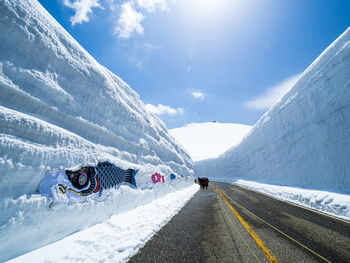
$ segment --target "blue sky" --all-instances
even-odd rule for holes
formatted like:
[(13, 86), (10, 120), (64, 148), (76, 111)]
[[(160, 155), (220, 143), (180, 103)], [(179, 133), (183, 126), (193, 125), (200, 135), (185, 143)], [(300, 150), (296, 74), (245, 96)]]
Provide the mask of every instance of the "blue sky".
[(332, 0), (38, 0), (72, 36), (100, 63), (127, 82), (139, 95), (148, 108), (160, 117), (169, 128), (181, 127), (187, 123), (194, 122), (218, 121), (253, 125), (272, 104), (289, 89), (299, 76), (326, 47), (350, 26), (350, 1)]

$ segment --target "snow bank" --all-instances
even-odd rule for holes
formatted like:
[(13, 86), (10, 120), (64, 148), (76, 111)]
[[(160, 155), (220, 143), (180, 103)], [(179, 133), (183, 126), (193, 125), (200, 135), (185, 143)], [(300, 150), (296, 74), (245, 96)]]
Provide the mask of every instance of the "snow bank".
[(349, 194), (350, 190), (350, 116), (350, 27), (315, 60), (301, 76), (292, 89), (261, 118), (239, 145), (235, 146), (216, 159), (212, 159), (196, 162), (195, 167), (196, 176), (202, 176), (232, 179), (241, 179), (263, 183), (314, 189)]
[[(13, 263), (18, 262), (125, 262), (133, 255), (164, 225), (174, 216), (199, 189), (199, 185), (195, 185), (177, 192), (168, 194), (146, 205), (138, 207), (130, 211), (113, 216), (105, 222), (92, 226), (92, 227), (67, 237), (59, 241), (9, 261)], [(142, 195), (142, 190), (137, 193)], [(134, 202), (131, 198), (129, 201)]]
[(48, 13), (36, 0), (2, 0), (0, 4), (0, 205), (0, 261), (60, 239), (67, 235), (107, 219), (118, 211), (134, 208), (134, 203), (128, 203), (132, 194), (122, 189), (110, 193), (99, 200), (71, 206), (59, 204), (49, 209), (49, 200), (35, 192), (47, 170), (53, 171), (65, 168), (75, 168), (84, 165), (95, 165), (100, 161), (109, 161), (124, 169), (130, 168), (139, 170), (136, 179), (138, 186), (142, 189), (148, 185), (151, 173), (158, 172), (164, 175), (172, 173), (186, 176), (167, 186), (160, 186), (154, 190), (146, 190), (134, 198), (142, 205), (169, 191), (174, 191), (192, 184), (193, 167), (192, 160), (180, 145), (169, 134), (165, 126), (158, 118), (146, 111), (145, 107), (136, 93), (118, 77), (96, 62)]
[(299, 188), (265, 184), (258, 183), (250, 181), (242, 180), (237, 180), (230, 183), (232, 183), (257, 191), (267, 194), (281, 200), (288, 201), (300, 205), (332, 215), (338, 217), (348, 220), (350, 220), (350, 196), (345, 194), (340, 194), (326, 191), (314, 190)]
[(192, 123), (180, 128), (170, 129), (169, 132), (177, 141), (181, 143), (188, 152), (194, 161), (217, 157), (235, 145), (241, 142), (244, 136), (250, 131), (252, 127), (247, 125), (231, 123), (209, 122), (204, 123)]

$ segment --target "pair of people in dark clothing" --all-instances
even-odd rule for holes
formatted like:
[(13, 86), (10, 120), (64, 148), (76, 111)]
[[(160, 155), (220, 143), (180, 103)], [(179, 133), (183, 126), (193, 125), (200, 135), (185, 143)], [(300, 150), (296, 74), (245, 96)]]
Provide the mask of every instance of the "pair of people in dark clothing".
[(209, 180), (208, 178), (204, 177), (202, 178), (198, 177), (198, 183), (201, 187), (202, 189), (206, 189), (208, 188)]

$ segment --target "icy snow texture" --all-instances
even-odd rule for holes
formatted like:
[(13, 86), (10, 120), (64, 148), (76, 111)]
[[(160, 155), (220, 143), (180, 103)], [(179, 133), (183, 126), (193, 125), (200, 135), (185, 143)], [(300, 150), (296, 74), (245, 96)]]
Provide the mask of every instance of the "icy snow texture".
[[(133, 255), (137, 253), (138, 249), (142, 246), (185, 205), (185, 204), (199, 189), (199, 185), (192, 185), (192, 186), (174, 193), (170, 193), (163, 197), (159, 198), (144, 206), (140, 206), (130, 211), (113, 216), (105, 222), (96, 225), (67, 237), (59, 241), (21, 256), (10, 261), (11, 263), (20, 262), (125, 262)], [(133, 203), (131, 198), (128, 202)], [(137, 190), (140, 194), (142, 192)]]
[[(168, 133), (166, 127), (158, 118), (147, 112), (138, 95), (118, 77), (96, 62), (48, 13), (36, 0), (1, 0), (0, 5), (0, 205), (0, 261), (59, 239), (75, 231), (80, 230), (106, 219), (121, 209), (126, 209), (129, 204), (123, 204), (123, 196), (115, 193), (105, 196), (106, 202), (92, 201), (82, 205), (69, 207), (61, 205), (48, 209), (48, 199), (34, 194), (47, 169), (54, 170), (77, 167), (88, 164), (95, 165), (99, 161), (109, 161), (125, 169), (132, 168), (140, 170), (136, 178), (138, 184), (141, 188), (147, 186), (151, 173), (193, 175), (193, 166), (191, 158)], [(142, 203), (149, 202), (166, 191), (159, 188), (139, 201)], [(166, 190), (174, 191), (188, 185), (191, 179), (183, 179)]]
[(216, 159), (212, 159), (196, 162), (195, 167), (196, 175), (221, 178), (239, 178), (256, 182), (289, 186), (295, 186), (350, 194), (350, 27), (313, 62), (296, 83), (293, 88), (262, 117), (240, 144), (232, 148)]
[(192, 123), (180, 128), (170, 129), (169, 132), (177, 141), (181, 143), (188, 152), (194, 161), (217, 157), (233, 146), (239, 143), (247, 133), (251, 130), (251, 126), (247, 125), (231, 123), (207, 122), (205, 123)]
[(250, 181), (242, 180), (238, 180), (231, 183), (269, 195), (281, 200), (287, 201), (316, 210), (348, 220), (350, 220), (350, 196), (346, 194), (341, 194), (332, 192), (316, 190), (305, 189), (294, 187), (281, 186), (275, 185), (258, 183)]

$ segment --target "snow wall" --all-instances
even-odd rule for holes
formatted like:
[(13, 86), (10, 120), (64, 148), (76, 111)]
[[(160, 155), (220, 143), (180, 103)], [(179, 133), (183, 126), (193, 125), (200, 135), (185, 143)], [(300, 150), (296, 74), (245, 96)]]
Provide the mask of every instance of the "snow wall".
[(350, 193), (350, 27), (314, 61), (307, 69), (289, 92), (259, 119), (251, 131), (239, 145), (235, 146), (217, 158), (200, 161), (195, 163), (195, 170), (196, 176), (214, 178), (232, 181), (239, 178), (258, 182), (288, 186), (294, 186), (338, 192)]
[[(169, 134), (166, 127), (158, 118), (147, 112), (138, 95), (122, 80), (94, 60), (51, 16), (36, 0), (1, 0), (0, 5), (0, 210), (0, 262), (47, 244), (106, 219), (113, 214), (151, 201), (161, 195), (187, 186), (193, 183), (193, 163), (189, 156)], [(124, 186), (96, 200), (74, 205), (58, 204), (49, 209), (49, 200), (36, 192), (39, 184), (47, 170), (55, 170), (67, 168), (77, 168), (83, 165), (96, 165), (99, 161), (109, 161), (124, 169), (130, 168), (139, 169), (136, 179), (139, 189), (135, 190)], [(145, 190), (154, 171), (166, 175), (174, 173), (185, 177), (168, 183)]]

